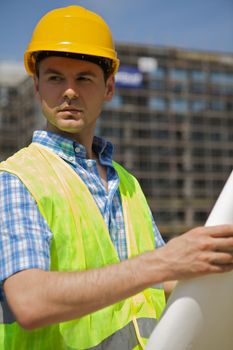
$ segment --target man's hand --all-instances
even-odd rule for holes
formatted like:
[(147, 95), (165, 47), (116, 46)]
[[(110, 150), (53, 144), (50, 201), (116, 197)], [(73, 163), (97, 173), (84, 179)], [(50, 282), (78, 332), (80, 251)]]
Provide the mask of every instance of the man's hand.
[(157, 251), (156, 250), (157, 257), (160, 257), (162, 265), (167, 272), (166, 280), (178, 280), (190, 278), (212, 273), (220, 273), (232, 270), (233, 268), (233, 225), (219, 225), (221, 226), (207, 227), (200, 227), (193, 229), (182, 235), (170, 240), (167, 245)]

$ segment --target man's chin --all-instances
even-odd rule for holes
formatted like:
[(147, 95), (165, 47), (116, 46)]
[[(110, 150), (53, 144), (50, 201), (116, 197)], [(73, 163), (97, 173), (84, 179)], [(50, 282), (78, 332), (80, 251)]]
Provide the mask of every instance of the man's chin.
[(83, 129), (83, 125), (77, 125), (78, 123), (73, 121), (73, 120), (68, 121), (68, 120), (58, 125), (57, 126), (58, 129), (63, 132), (73, 134), (79, 133)]
[(73, 128), (61, 128), (63, 129), (59, 129), (58, 133), (60, 131), (62, 133), (75, 135), (73, 134), (79, 134), (81, 131), (81, 129)]

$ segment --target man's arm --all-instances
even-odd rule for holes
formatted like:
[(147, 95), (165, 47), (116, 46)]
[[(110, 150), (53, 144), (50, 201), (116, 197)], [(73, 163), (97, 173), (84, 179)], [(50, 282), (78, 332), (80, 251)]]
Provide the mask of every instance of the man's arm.
[(233, 270), (233, 225), (223, 225), (222, 226), (197, 228), (171, 240), (164, 247), (117, 264), (98, 269), (79, 272), (48, 272), (36, 269), (22, 271), (8, 278), (4, 284), (5, 293), (9, 304), (19, 323), (26, 329), (31, 329), (54, 323), (60, 322), (77, 318), (90, 313), (133, 295), (152, 285), (168, 281), (186, 279), (212, 273), (220, 273)]

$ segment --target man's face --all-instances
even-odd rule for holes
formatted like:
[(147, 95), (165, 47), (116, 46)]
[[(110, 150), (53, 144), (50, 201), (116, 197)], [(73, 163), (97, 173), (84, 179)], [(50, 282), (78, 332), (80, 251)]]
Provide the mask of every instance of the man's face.
[(35, 76), (35, 90), (42, 107), (42, 111), (47, 120), (47, 129), (56, 133), (74, 137), (77, 135), (86, 135), (93, 134), (95, 127), (96, 121), (102, 109), (104, 101), (110, 101), (114, 92), (114, 77), (110, 76), (105, 83), (102, 69), (97, 65), (93, 63), (69, 58), (59, 57), (48, 57), (41, 61), (39, 68), (39, 78)]

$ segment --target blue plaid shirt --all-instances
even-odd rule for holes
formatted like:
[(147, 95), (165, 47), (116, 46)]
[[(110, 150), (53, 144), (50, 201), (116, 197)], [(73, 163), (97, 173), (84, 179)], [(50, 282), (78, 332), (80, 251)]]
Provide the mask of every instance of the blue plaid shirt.
[[(49, 270), (50, 264), (50, 246), (52, 234), (45, 220), (38, 210), (37, 204), (23, 184), (17, 177), (6, 172), (0, 173), (0, 299), (3, 291), (1, 287), (1, 282), (13, 274), (22, 270), (35, 268)], [(65, 138), (53, 133), (44, 131), (36, 131), (33, 136), (33, 141), (41, 144), (47, 147), (58, 155), (68, 163), (77, 173), (86, 185), (93, 196), (100, 211), (108, 227), (111, 238), (120, 259), (123, 260), (127, 258), (127, 253), (125, 229), (119, 189), (118, 190), (119, 180), (118, 176), (112, 165), (112, 156), (113, 148), (111, 144), (103, 139), (95, 137), (93, 144), (93, 149), (98, 156), (101, 164), (107, 167), (108, 193), (100, 180), (95, 160), (86, 159), (86, 152), (84, 147), (73, 140)], [(153, 220), (156, 247), (161, 247), (164, 242)]]

